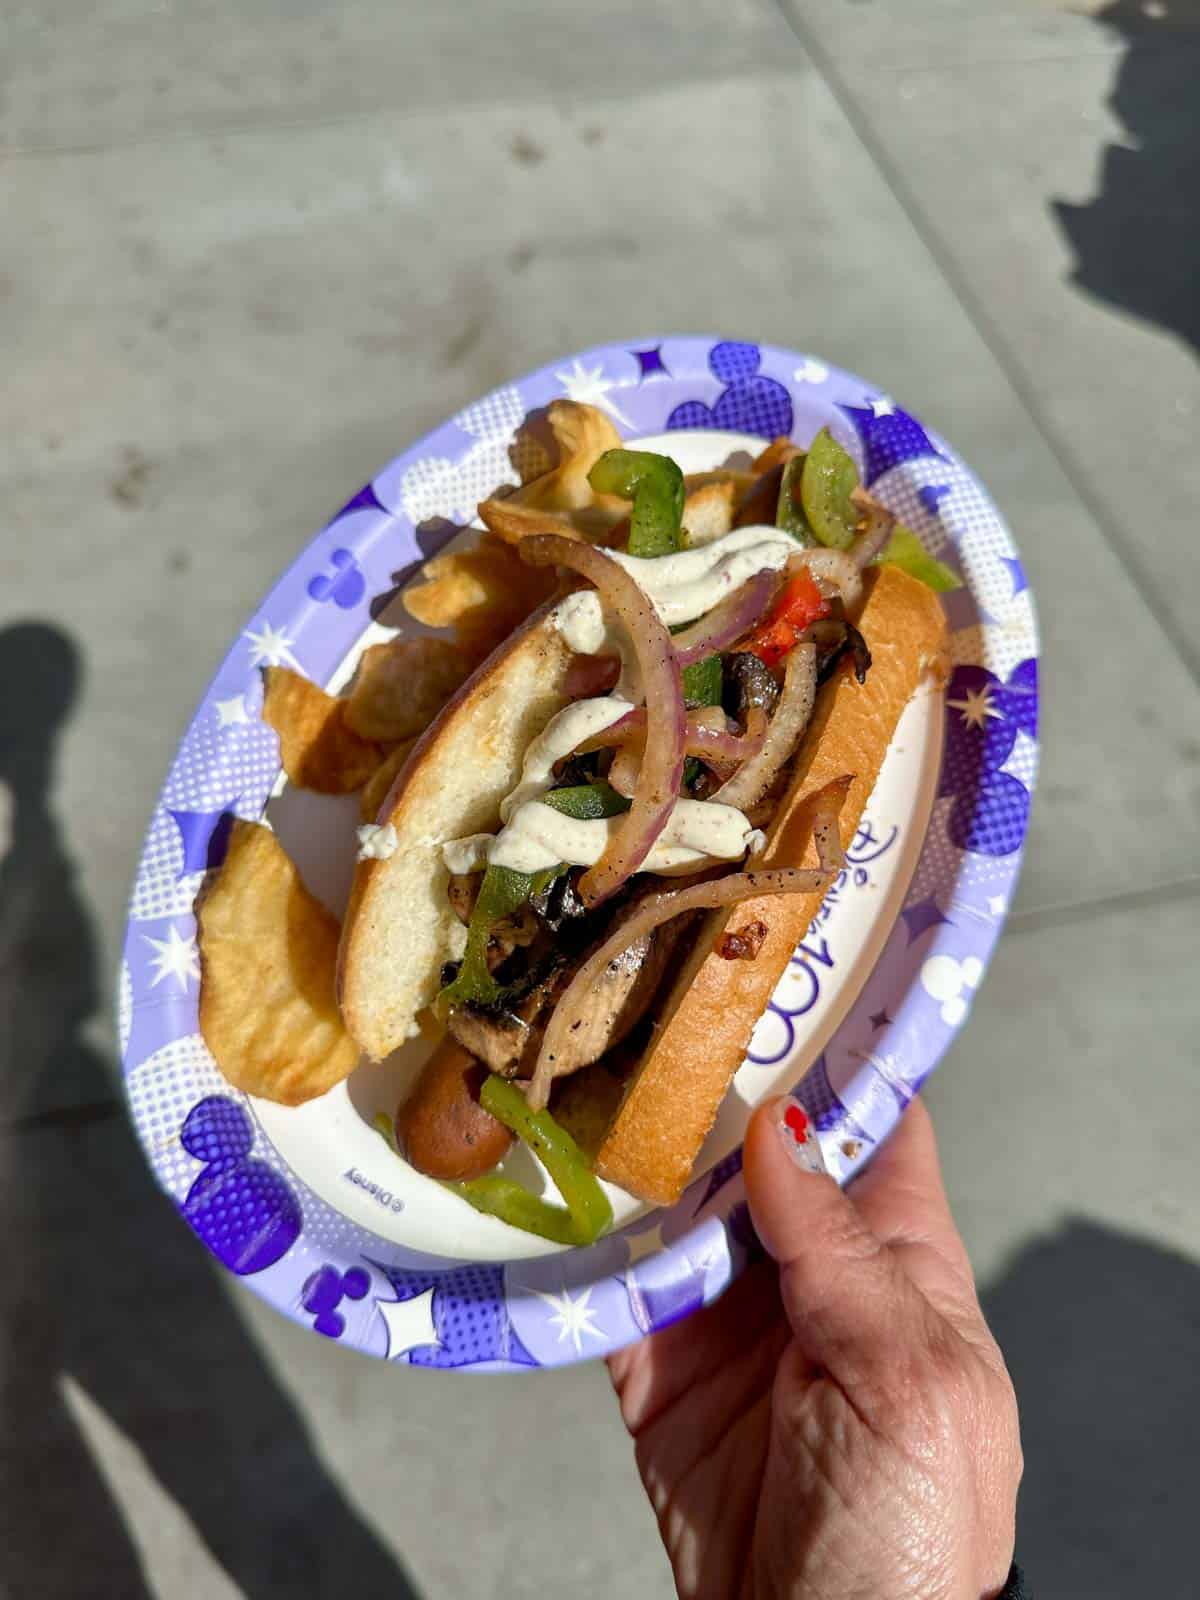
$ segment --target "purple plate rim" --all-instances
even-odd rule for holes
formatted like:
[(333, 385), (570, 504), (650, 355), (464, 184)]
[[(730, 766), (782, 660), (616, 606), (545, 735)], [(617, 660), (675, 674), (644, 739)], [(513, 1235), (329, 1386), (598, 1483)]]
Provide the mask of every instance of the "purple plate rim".
[[(872, 1155), (965, 1021), (1016, 887), (1037, 764), (1037, 626), (1029, 587), (1012, 536), (981, 484), (943, 440), (874, 386), (817, 358), (777, 346), (703, 335), (666, 335), (593, 347), (542, 366), (467, 406), (388, 463), (304, 548), (255, 609), (214, 675), (182, 741), (154, 810), (133, 887), (116, 997), (125, 1089), (131, 1114), (155, 1177), (215, 1257), (281, 1311), (344, 1346), (410, 1364), (476, 1371), (525, 1370), (605, 1355), (714, 1301), (755, 1252), (736, 1151), (691, 1185), (680, 1202), (585, 1249), (504, 1264), (453, 1261), (403, 1248), (360, 1226), (312, 1192), (269, 1143), (247, 1099), (222, 1081), (199, 1039), (192, 900), (205, 867), (218, 860), (230, 816), (261, 817), (279, 770), (276, 736), (260, 722), (262, 664), (289, 663), (323, 684), (394, 589), (445, 541), (507, 470), (506, 446), (523, 415), (564, 395), (602, 406), (625, 438), (699, 426), (805, 442), (822, 422), (854, 453), (867, 483), (966, 578), (964, 589), (946, 599), (952, 659), (941, 779), (916, 869), (882, 953), (833, 1038), (792, 1091), (814, 1115), (830, 1169), (844, 1182)], [(834, 964), (816, 929), (793, 963), (802, 991), (800, 1003), (773, 1002), (747, 1059), (769, 1066), (784, 1059), (821, 967)], [(846, 893), (870, 881), (870, 867), (890, 846), (864, 824), (844, 878)]]

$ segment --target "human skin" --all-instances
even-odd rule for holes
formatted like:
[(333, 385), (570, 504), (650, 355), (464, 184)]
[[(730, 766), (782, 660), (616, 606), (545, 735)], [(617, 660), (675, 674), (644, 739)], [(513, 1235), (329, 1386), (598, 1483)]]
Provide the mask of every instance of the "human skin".
[(844, 1194), (830, 1177), (799, 1169), (780, 1126), (786, 1101), (760, 1107), (747, 1130), (744, 1171), (751, 1214), (769, 1258), (753, 1265), (715, 1305), (609, 1358), (610, 1370), (680, 1596), (776, 1600), (989, 1600), (1004, 1587), (1013, 1557), (1015, 1507), (1022, 1466), (1016, 1401), (1002, 1356), (983, 1319), (969, 1261), (945, 1200), (931, 1119), (916, 1100), (866, 1172)]

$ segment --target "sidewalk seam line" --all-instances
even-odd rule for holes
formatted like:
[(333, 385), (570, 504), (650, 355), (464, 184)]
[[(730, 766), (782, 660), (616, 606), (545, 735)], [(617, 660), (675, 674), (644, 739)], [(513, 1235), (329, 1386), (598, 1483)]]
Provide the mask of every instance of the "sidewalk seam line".
[(1087, 901), (1066, 902), (1014, 913), (1008, 918), (1007, 931), (1014, 935), (1037, 932), (1045, 929), (1088, 920), (1094, 917), (1144, 909), (1148, 906), (1179, 903), (1200, 897), (1200, 877), (1190, 877), (1174, 883), (1129, 890)]
[(883, 178), (921, 243), (1027, 414), (1074, 494), (1093, 520), (1123, 570), (1196, 686), (1200, 687), (1200, 647), (1192, 645), (1182, 627), (1163, 608), (1157, 584), (1146, 571), (1140, 555), (1122, 538), (1101, 499), (1093, 495), (1069, 447), (1060, 439), (1055, 425), (1047, 420), (1001, 330), (988, 315), (965, 274), (947, 251), (904, 177), (900, 165), (890, 157), (859, 109), (832, 57), (815, 40), (811, 28), (796, 12), (796, 0), (776, 0), (780, 11), (825, 83), (850, 127)]

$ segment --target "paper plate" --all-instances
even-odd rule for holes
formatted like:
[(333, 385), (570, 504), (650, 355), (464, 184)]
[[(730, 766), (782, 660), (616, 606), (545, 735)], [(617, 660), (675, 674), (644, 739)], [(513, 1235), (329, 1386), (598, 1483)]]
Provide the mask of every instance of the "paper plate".
[[(794, 1091), (815, 1119), (828, 1166), (844, 1182), (871, 1156), (965, 1021), (1014, 891), (1036, 769), (1037, 644), (1033, 600), (1012, 538), (982, 486), (949, 446), (872, 385), (809, 356), (771, 346), (687, 336), (600, 347), (549, 365), (480, 399), (387, 465), (304, 550), (256, 610), (209, 687), (175, 759), (153, 816), (132, 893), (117, 999), (124, 1077), (131, 1113), (155, 1176), (209, 1250), (279, 1309), (328, 1338), (388, 1360), (445, 1368), (517, 1370), (601, 1356), (714, 1300), (744, 1265), (752, 1242), (740, 1174), (740, 1141), (751, 1107), (769, 1094)], [(713, 466), (782, 433), (804, 444), (824, 425), (856, 456), (864, 482), (964, 578), (963, 589), (945, 598), (954, 668), (944, 697), (924, 690), (907, 709), (843, 871), (762, 1019), (687, 1193), (673, 1209), (648, 1212), (614, 1190), (617, 1230), (587, 1250), (560, 1250), (480, 1216), (396, 1159), (369, 1125), (375, 1107), (394, 1108), (411, 1061), (363, 1068), (321, 1100), (292, 1110), (252, 1100), (225, 1084), (198, 1033), (194, 898), (206, 870), (220, 861), (231, 818), (268, 815), (316, 894), (339, 911), (352, 864), (355, 805), (284, 788), (275, 733), (260, 720), (262, 666), (283, 663), (332, 688), (347, 680), (362, 646), (404, 622), (394, 596), (425, 558), (447, 545), (496, 485), (515, 480), (508, 449), (524, 415), (563, 395), (603, 407), (624, 437), (670, 451), (688, 471)]]

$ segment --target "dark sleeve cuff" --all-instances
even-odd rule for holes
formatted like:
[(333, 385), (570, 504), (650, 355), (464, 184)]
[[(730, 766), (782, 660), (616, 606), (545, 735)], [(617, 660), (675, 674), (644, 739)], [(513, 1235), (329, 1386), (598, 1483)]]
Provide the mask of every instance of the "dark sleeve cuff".
[(1014, 1563), (1011, 1569), (1005, 1586), (996, 1600), (1032, 1600), (1031, 1592), (1028, 1588), (1019, 1567)]

